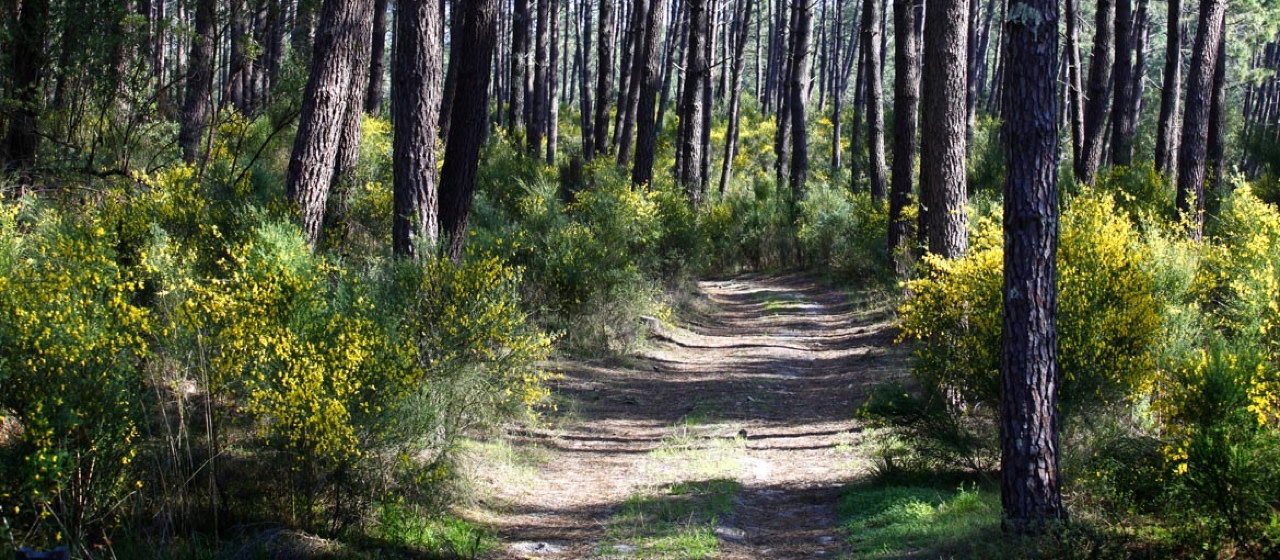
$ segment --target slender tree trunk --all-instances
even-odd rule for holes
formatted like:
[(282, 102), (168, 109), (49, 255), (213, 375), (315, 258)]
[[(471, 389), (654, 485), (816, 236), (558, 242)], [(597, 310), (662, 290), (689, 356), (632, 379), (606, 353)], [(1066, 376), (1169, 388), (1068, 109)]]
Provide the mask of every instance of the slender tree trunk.
[[(356, 172), (360, 153), (361, 128), (363, 117), (363, 105), (365, 101), (369, 82), (369, 70), (371, 66), (372, 42), (357, 42), (353, 46), (351, 80), (346, 89), (348, 96), (341, 125), (341, 133), (330, 190), (328, 205), (325, 215), (325, 227), (337, 242), (346, 240), (349, 204), (357, 182)], [(372, 29), (372, 13), (368, 18), (367, 29)]]
[(1219, 50), (1218, 43), (1222, 40), (1225, 14), (1225, 0), (1202, 0), (1189, 76), (1178, 158), (1179, 163), (1178, 186), (1176, 201), (1177, 207), (1190, 225), (1189, 235), (1196, 241), (1201, 240), (1203, 234), (1206, 161), (1209, 128), (1209, 116), (1213, 90), (1212, 81)]
[(527, 137), (529, 154), (535, 156), (541, 153), (543, 136), (547, 134), (547, 125), (549, 94), (548, 85), (548, 73), (551, 62), (549, 49), (550, 37), (550, 0), (536, 0), (536, 8), (537, 28), (535, 38), (535, 59), (533, 73), (533, 93), (528, 101), (531, 117), (529, 124)]
[(215, 0), (197, 0), (195, 6), (195, 33), (191, 40), (183, 115), (179, 133), (179, 142), (185, 161), (193, 164), (200, 155), (199, 146), (212, 114), (213, 58), (213, 48), (216, 40), (215, 29)]
[(463, 33), (458, 39), (465, 44), (464, 51), (470, 54), (459, 61), (459, 66), (454, 121), (446, 145), (443, 167), (441, 171), (439, 217), (442, 236), (447, 240), (448, 255), (455, 263), (461, 261), (466, 238), (466, 231), (473, 200), (476, 174), (488, 120), (490, 64), (496, 41), (496, 0), (468, 0), (459, 4), (465, 14)]
[(599, 0), (599, 31), (597, 43), (597, 69), (594, 141), (597, 152), (607, 153), (609, 134), (609, 121), (610, 101), (613, 97), (612, 86), (613, 62), (614, 54), (612, 49), (613, 43), (611, 30), (614, 26), (614, 13), (611, 0)]
[(743, 62), (746, 42), (751, 21), (755, 0), (742, 0), (743, 8), (735, 14), (734, 49), (731, 68), (730, 90), (730, 100), (728, 114), (728, 129), (726, 133), (725, 148), (719, 185), (719, 193), (724, 195), (732, 170), (733, 160), (736, 156), (739, 133)]
[(247, 51), (247, 43), (250, 39), (246, 29), (246, 24), (248, 7), (247, 0), (229, 0), (230, 50), (228, 79), (225, 85), (225, 96), (240, 114), (249, 114), (247, 99), (246, 86), (250, 64)]
[[(868, 17), (863, 23), (866, 28), (870, 29), (867, 53), (867, 97), (869, 133), (868, 141), (870, 192), (873, 199), (878, 202), (883, 201), (887, 192), (887, 166), (884, 149), (883, 94), (881, 59), (881, 13), (879, 0), (866, 0), (871, 9), (867, 11)], [(975, 5), (979, 0), (970, 0)]]
[(451, 120), (452, 110), (456, 87), (457, 61), (464, 56), (461, 42), (456, 39), (462, 34), (464, 14), (459, 13), (459, 0), (441, 0), (441, 10), (448, 8), (450, 13), (449, 28), (450, 43), (447, 50), (448, 56), (447, 66), (440, 107), (438, 131), (441, 138), (447, 138)]
[(1065, 516), (1060, 494), (1057, 343), (1056, 322), (1056, 258), (1058, 225), (1057, 172), (1058, 143), (1055, 75), (1058, 61), (1058, 6), (1055, 0), (1023, 0), (1023, 18), (1007, 20), (1004, 101), (1004, 129), (1008, 169), (1005, 183), (1004, 240), (1003, 335), (1001, 339), (1001, 459), (1002, 501), (1006, 530), (1016, 534), (1040, 533)]
[(12, 104), (9, 116), (8, 130), (0, 149), (0, 159), (4, 162), (6, 170), (14, 173), (25, 174), (34, 166), (38, 149), (39, 135), (37, 125), (43, 98), (40, 85), (45, 52), (45, 42), (48, 31), (49, 2), (45, 0), (24, 0), (19, 11), (11, 12), (12, 37), (9, 67), (11, 81), (9, 95), (16, 103)]
[(578, 88), (581, 92), (580, 119), (582, 150), (583, 157), (588, 160), (593, 159), (595, 154), (595, 134), (593, 118), (593, 101), (590, 87), (591, 79), (588, 58), (591, 51), (590, 36), (592, 29), (590, 4), (585, 0), (579, 2), (580, 21), (577, 27), (577, 35), (578, 39), (575, 43), (575, 64), (579, 69), (579, 84)]
[(938, 0), (937, 4), (926, 5), (922, 84), (923, 124), (921, 144), (921, 189), (929, 192), (928, 248), (930, 252), (949, 258), (959, 258), (967, 249), (966, 141), (966, 113), (967, 5), (966, 0)]
[(559, 86), (562, 74), (557, 66), (556, 62), (560, 57), (559, 35), (560, 35), (558, 12), (560, 8), (560, 0), (547, 0), (550, 5), (550, 16), (548, 20), (549, 65), (547, 69), (546, 104), (546, 128), (545, 132), (547, 140), (546, 153), (546, 163), (554, 166), (558, 147), (559, 105)]
[(1225, 35), (1218, 40), (1218, 52), (1212, 79), (1212, 94), (1210, 110), (1207, 151), (1208, 177), (1208, 188), (1214, 192), (1222, 192), (1225, 170), (1226, 112), (1226, 87), (1225, 83), (1226, 65), (1226, 42)]
[(832, 124), (831, 147), (831, 171), (834, 175), (842, 166), (842, 125), (843, 93), (839, 86), (841, 77), (840, 67), (842, 47), (843, 43), (840, 38), (840, 31), (843, 31), (843, 0), (836, 0), (834, 11), (834, 26), (837, 31), (832, 33), (833, 48), (829, 56), (830, 60), (831, 71), (828, 73), (830, 81), (832, 105), (831, 120)]
[(364, 102), (364, 111), (372, 115), (380, 115), (384, 96), (385, 53), (388, 18), (388, 0), (374, 0), (374, 15), (372, 37), (371, 54), (366, 98)]
[(356, 68), (359, 48), (366, 48), (372, 25), (372, 5), (361, 0), (326, 0), (321, 16), (310, 75), (303, 97), (303, 104), (286, 181), (288, 199), (300, 214), (305, 239), (314, 247), (319, 239), (332, 180), (347, 107), (353, 98), (349, 91), (352, 84), (358, 81), (352, 74), (358, 72), (360, 78), (366, 77), (366, 69)]
[(1178, 167), (1177, 160), (1179, 130), (1178, 121), (1180, 92), (1182, 84), (1181, 72), (1182, 60), (1181, 20), (1182, 0), (1168, 0), (1168, 15), (1166, 57), (1161, 95), (1160, 111), (1157, 128), (1155, 158), (1155, 164), (1159, 170), (1167, 174), (1173, 174)]
[(529, 44), (531, 39), (529, 5), (530, 0), (514, 0), (512, 35), (512, 69), (509, 94), (510, 100), (507, 119), (510, 132), (514, 133), (518, 130), (524, 130), (526, 123), (525, 117), (526, 111), (527, 77), (529, 73)]
[[(805, 197), (808, 168), (806, 97), (806, 80), (813, 12), (812, 3), (808, 0), (793, 0), (792, 8), (797, 13), (792, 30), (794, 36), (790, 70), (790, 95), (792, 139), (791, 161), (789, 177), (792, 200), (799, 201)], [(870, 4), (878, 0), (868, 0)]]
[(920, 68), (919, 47), (915, 31), (918, 12), (924, 3), (920, 0), (894, 0), (895, 58), (895, 70), (893, 162), (889, 212), (888, 245), (895, 262), (895, 271), (900, 277), (908, 273), (907, 251), (911, 238), (911, 222), (905, 215), (905, 210), (911, 203), (918, 139)]
[(643, 62), (643, 71), (640, 77), (636, 116), (636, 141), (635, 159), (632, 172), (632, 183), (636, 186), (650, 185), (653, 178), (653, 167), (656, 154), (657, 128), (655, 113), (660, 78), (658, 33), (664, 4), (664, 0), (654, 0), (649, 7), (643, 34), (643, 46), (639, 62)]
[(684, 87), (678, 116), (680, 122), (677, 149), (680, 153), (676, 175), (677, 181), (684, 187), (692, 205), (697, 208), (701, 201), (701, 177), (703, 112), (705, 108), (703, 97), (704, 74), (709, 72), (706, 48), (708, 21), (707, 0), (686, 0), (688, 19), (688, 38), (684, 68)]
[[(648, 32), (647, 23), (650, 4), (647, 0), (634, 0), (632, 4), (632, 16), (631, 33), (627, 36), (631, 39), (629, 49), (630, 75), (625, 90), (626, 95), (625, 112), (620, 106), (619, 113), (621, 124), (617, 126), (615, 143), (618, 147), (617, 160), (618, 165), (624, 167), (631, 161), (631, 150), (636, 121), (638, 106), (645, 80), (644, 76), (648, 67), (646, 37)], [(659, 76), (655, 70), (655, 80)]]
[(1098, 0), (1095, 24), (1096, 28), (1092, 58), (1090, 65), (1088, 91), (1084, 116), (1084, 140), (1082, 144), (1082, 157), (1076, 161), (1076, 179), (1082, 183), (1092, 184), (1103, 159), (1103, 142), (1106, 125), (1107, 105), (1111, 96), (1112, 72), (1111, 50), (1113, 39), (1115, 16), (1115, 5), (1112, 0)]
[[(671, 6), (670, 18), (672, 29), (676, 31), (664, 42), (663, 61), (660, 67), (662, 74), (656, 121), (660, 129), (665, 120), (665, 115), (670, 99), (670, 85), (674, 76), (677, 81), (677, 99), (683, 99), (682, 88), (684, 81), (678, 76), (676, 65), (684, 65), (688, 56), (686, 46), (689, 32), (687, 18), (683, 17), (685, 8), (683, 0), (676, 0)], [(676, 156), (678, 169), (681, 154), (678, 150)]]
[(1080, 49), (1078, 0), (1066, 0), (1066, 12), (1065, 16), (1067, 29), (1066, 46), (1068, 53), (1068, 97), (1072, 156), (1073, 166), (1078, 165), (1082, 157), (1082, 143), (1084, 135), (1084, 105), (1082, 76), (1083, 72)]
[(979, 67), (981, 63), (978, 58), (980, 10), (981, 0), (968, 0), (969, 15), (968, 36), (967, 46), (968, 44), (966, 92), (966, 141), (971, 144), (976, 123), (978, 92)]
[(1111, 120), (1112, 124), (1111, 145), (1112, 162), (1116, 165), (1126, 166), (1131, 163), (1133, 135), (1136, 134), (1136, 123), (1131, 120), (1132, 99), (1134, 91), (1133, 84), (1133, 51), (1135, 36), (1134, 14), (1132, 7), (1132, 0), (1116, 0), (1115, 33), (1114, 96), (1111, 110)]

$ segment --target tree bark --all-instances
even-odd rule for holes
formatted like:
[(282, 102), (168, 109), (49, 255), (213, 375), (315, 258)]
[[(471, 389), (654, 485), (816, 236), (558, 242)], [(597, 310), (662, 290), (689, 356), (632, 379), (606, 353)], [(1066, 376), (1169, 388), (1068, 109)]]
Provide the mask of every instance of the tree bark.
[[(791, 160), (789, 180), (793, 201), (803, 200), (806, 194), (807, 173), (809, 164), (807, 146), (806, 83), (813, 10), (811, 0), (793, 0), (792, 8), (797, 14), (792, 31), (794, 37), (790, 68), (789, 88), (792, 138)], [(866, 0), (870, 3), (875, 3), (879, 0)]]
[(1133, 135), (1136, 134), (1136, 122), (1132, 121), (1133, 73), (1133, 51), (1135, 35), (1134, 14), (1132, 7), (1132, 0), (1116, 0), (1115, 29), (1114, 96), (1111, 108), (1111, 158), (1114, 165), (1128, 166), (1131, 162)]
[(701, 180), (703, 113), (706, 109), (703, 97), (704, 77), (710, 70), (706, 53), (707, 30), (709, 25), (706, 0), (686, 0), (688, 15), (688, 37), (684, 70), (684, 85), (679, 113), (679, 135), (677, 147), (680, 153), (676, 175), (679, 184), (684, 187), (691, 203), (695, 208), (700, 204)]
[[(887, 167), (884, 148), (884, 135), (883, 94), (881, 59), (881, 9), (880, 0), (867, 0), (867, 4), (871, 8), (867, 10), (868, 18), (863, 22), (864, 28), (869, 29), (867, 47), (867, 115), (869, 128), (868, 145), (870, 192), (873, 199), (878, 202), (883, 201), (887, 193)], [(978, 0), (968, 0), (973, 4), (977, 4)], [(973, 78), (974, 72), (970, 70), (969, 75)]]
[(512, 51), (512, 67), (509, 96), (510, 100), (508, 107), (508, 130), (513, 134), (518, 130), (524, 130), (528, 87), (529, 44), (531, 39), (529, 5), (529, 0), (514, 0), (511, 47)]
[(372, 6), (363, 0), (325, 0), (312, 57), (313, 62), (304, 95), (302, 108), (286, 181), (288, 199), (299, 213), (306, 241), (314, 247), (318, 242), (322, 227), (347, 107), (352, 99), (350, 88), (356, 80), (352, 73), (359, 72), (362, 79), (366, 69), (356, 69), (359, 48), (366, 48), (372, 25)]
[(647, 34), (647, 24), (650, 5), (646, 0), (633, 0), (632, 5), (631, 32), (625, 36), (629, 40), (625, 58), (629, 58), (630, 70), (623, 66), (623, 72), (629, 72), (629, 78), (624, 82), (625, 103), (620, 103), (618, 114), (620, 124), (615, 127), (615, 144), (618, 150), (617, 157), (617, 165), (624, 167), (631, 162), (633, 140), (638, 106), (645, 73), (648, 65), (645, 38)]
[(1220, 192), (1224, 181), (1225, 167), (1226, 115), (1227, 111), (1226, 106), (1227, 98), (1225, 81), (1226, 67), (1226, 43), (1225, 35), (1218, 42), (1218, 53), (1212, 79), (1212, 94), (1210, 110), (1207, 151), (1208, 177), (1208, 188), (1213, 192)]
[(613, 42), (611, 30), (614, 26), (614, 13), (611, 0), (599, 0), (599, 12), (597, 48), (596, 105), (595, 109), (594, 138), (595, 149), (600, 153), (606, 153), (608, 147), (610, 102), (613, 96), (612, 88), (613, 76)]
[(724, 195), (732, 170), (733, 160), (736, 156), (739, 133), (743, 62), (745, 51), (745, 45), (748, 35), (755, 0), (743, 0), (743, 8), (735, 14), (734, 43), (734, 51), (732, 60), (730, 84), (730, 97), (728, 113), (728, 129), (726, 133), (725, 148), (719, 184), (719, 193)]
[(439, 216), (442, 234), (448, 242), (448, 255), (455, 262), (461, 261), (466, 240), (466, 229), (473, 200), (476, 172), (488, 122), (488, 92), (491, 58), (495, 45), (496, 0), (467, 0), (462, 7), (465, 14), (464, 30), (459, 40), (465, 43), (464, 51), (470, 54), (459, 61), (459, 66), (454, 121), (446, 144), (444, 165), (441, 172)]
[(584, 0), (579, 3), (580, 21), (577, 27), (577, 33), (578, 39), (575, 45), (575, 64), (579, 69), (579, 88), (581, 92), (580, 119), (582, 150), (583, 157), (588, 160), (593, 159), (595, 154), (595, 139), (593, 102), (591, 88), (591, 78), (588, 60), (591, 51), (590, 36), (592, 29), (590, 3)]
[(966, 118), (967, 2), (963, 0), (938, 0), (936, 4), (926, 5), (922, 85), (922, 109), (924, 116), (921, 143), (921, 190), (928, 190), (928, 251), (948, 258), (957, 258), (967, 250), (966, 140)]
[(12, 28), (10, 61), (10, 90), (9, 95), (14, 101), (9, 117), (8, 130), (0, 149), (0, 157), (8, 171), (23, 174), (33, 168), (36, 158), (39, 139), (37, 124), (43, 97), (40, 86), (48, 24), (49, 4), (47, 0), (24, 0), (21, 9), (10, 14)]
[(547, 69), (546, 102), (546, 126), (545, 130), (546, 140), (546, 152), (545, 157), (547, 165), (554, 165), (558, 148), (559, 104), (559, 94), (562, 73), (556, 62), (560, 57), (559, 37), (560, 33), (558, 13), (560, 6), (559, 0), (547, 0), (550, 5), (550, 15), (548, 19), (548, 39), (549, 61)]
[(374, 13), (370, 62), (367, 90), (364, 106), (365, 112), (372, 115), (380, 115), (384, 96), (385, 54), (387, 28), (388, 24), (388, 0), (374, 0)]
[(1059, 423), (1057, 411), (1058, 376), (1056, 323), (1057, 177), (1058, 146), (1055, 68), (1058, 62), (1058, 7), (1055, 0), (1023, 0), (1018, 16), (1006, 20), (1006, 57), (1004, 97), (1004, 128), (1008, 166), (1005, 184), (1004, 239), (1003, 335), (1001, 339), (1001, 463), (1002, 501), (1006, 530), (1016, 534), (1039, 533), (1064, 517), (1059, 484)]
[(215, 0), (197, 0), (195, 4), (195, 33), (192, 37), (187, 71), (186, 90), (182, 120), (180, 124), (179, 143), (185, 162), (194, 163), (200, 155), (200, 143), (212, 115), (213, 57), (213, 50), (216, 39), (215, 30)]
[(1168, 0), (1168, 13), (1166, 57), (1162, 86), (1160, 110), (1157, 128), (1155, 156), (1155, 164), (1159, 170), (1167, 174), (1174, 173), (1178, 167), (1177, 159), (1179, 131), (1178, 120), (1180, 94), (1182, 77), (1181, 73), (1182, 59), (1181, 20), (1182, 0)]
[(653, 178), (653, 167), (656, 154), (657, 126), (655, 119), (655, 111), (660, 80), (658, 31), (664, 4), (664, 0), (653, 0), (649, 8), (643, 29), (643, 48), (638, 62), (643, 64), (643, 71), (640, 76), (636, 115), (636, 141), (635, 158), (632, 173), (632, 183), (636, 186), (650, 185)]
[[(396, 255), (416, 259), (432, 254), (438, 245), (437, 130), (443, 83), (443, 46), (441, 40), (442, 17), (437, 0), (397, 0), (392, 78), (393, 112), (393, 189), (394, 193), (393, 248)], [(428, 255), (419, 254), (420, 249)]]
[(1115, 14), (1115, 5), (1112, 0), (1098, 0), (1095, 24), (1096, 29), (1089, 75), (1088, 91), (1084, 117), (1084, 140), (1082, 146), (1082, 157), (1076, 161), (1076, 177), (1079, 182), (1091, 185), (1103, 159), (1103, 142), (1106, 125), (1107, 105), (1111, 96), (1112, 72), (1111, 48), (1113, 41)]
[(547, 73), (552, 62), (549, 57), (550, 27), (550, 0), (536, 0), (536, 27), (534, 53), (533, 84), (532, 95), (527, 101), (531, 117), (527, 131), (527, 148), (530, 155), (536, 157), (541, 154), (543, 137), (547, 134), (547, 125), (549, 94)]
[(1073, 166), (1078, 164), (1082, 157), (1082, 143), (1084, 135), (1084, 111), (1083, 82), (1082, 78), (1083, 70), (1080, 49), (1078, 0), (1066, 0), (1066, 26), (1067, 30), (1066, 45), (1068, 52), (1068, 97), (1072, 156)]
[(1218, 42), (1222, 40), (1225, 11), (1225, 0), (1201, 0), (1200, 14), (1191, 62), (1178, 158), (1179, 163), (1178, 186), (1176, 201), (1177, 207), (1189, 224), (1189, 235), (1196, 241), (1202, 240), (1204, 219), (1204, 191), (1209, 122), (1213, 74), (1218, 56)]
[(919, 47), (915, 30), (918, 13), (923, 5), (922, 0), (894, 0), (895, 58), (895, 70), (893, 161), (889, 212), (888, 247), (894, 258), (896, 272), (900, 277), (908, 273), (907, 251), (911, 240), (911, 221), (904, 216), (905, 210), (911, 203), (918, 139), (920, 68)]

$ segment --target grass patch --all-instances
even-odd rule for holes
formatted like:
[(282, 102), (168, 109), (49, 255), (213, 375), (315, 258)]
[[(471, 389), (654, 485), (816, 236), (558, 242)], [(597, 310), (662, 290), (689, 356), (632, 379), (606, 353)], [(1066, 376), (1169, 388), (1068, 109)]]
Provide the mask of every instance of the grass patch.
[(932, 557), (944, 551), (965, 548), (964, 543), (981, 541), (991, 534), (999, 532), (1001, 513), (998, 493), (987, 491), (975, 485), (947, 490), (934, 486), (859, 485), (851, 487), (841, 499), (838, 509), (854, 558), (875, 558)]
[(715, 534), (716, 525), (720, 517), (731, 511), (733, 499), (742, 486), (737, 482), (726, 478), (691, 482), (681, 482), (668, 485), (655, 494), (631, 496), (609, 521), (603, 553), (628, 551), (640, 558), (679, 558), (694, 559), (711, 558), (719, 555), (719, 542)]
[(385, 544), (443, 557), (473, 558), (494, 550), (499, 542), (494, 534), (466, 520), (453, 516), (426, 513), (414, 508), (398, 504), (382, 504), (377, 511), (377, 525), (372, 535)]

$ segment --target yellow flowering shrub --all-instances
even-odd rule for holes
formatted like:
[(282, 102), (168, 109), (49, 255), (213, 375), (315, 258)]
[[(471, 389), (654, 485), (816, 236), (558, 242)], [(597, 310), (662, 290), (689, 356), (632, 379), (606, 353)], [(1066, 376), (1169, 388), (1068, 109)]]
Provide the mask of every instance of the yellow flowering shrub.
[(17, 445), (6, 448), (0, 460), (0, 506), (17, 510), (16, 525), (45, 542), (68, 538), (78, 543), (89, 530), (105, 530), (113, 524), (110, 511), (136, 487), (130, 466), (138, 451), (142, 361), (147, 358), (153, 325), (151, 313), (134, 303), (141, 285), (130, 271), (118, 265), (113, 228), (92, 212), (72, 217), (10, 201), (0, 201), (0, 416), (11, 415), (19, 427)]
[[(1157, 379), (1154, 355), (1160, 332), (1160, 305), (1153, 296), (1154, 285), (1148, 252), (1130, 222), (1118, 213), (1109, 196), (1086, 193), (1070, 200), (1062, 217), (1058, 263), (1059, 298), (1057, 324), (1061, 382), (1060, 401), (1065, 412), (1142, 395)], [(926, 255), (921, 276), (907, 284), (910, 297), (902, 306), (902, 340), (917, 340), (915, 373), (921, 381), (969, 411), (980, 410), (994, 416), (999, 409), (999, 369), (1003, 267), (1002, 231), (996, 221), (987, 218), (979, 222), (968, 255), (952, 261)]]

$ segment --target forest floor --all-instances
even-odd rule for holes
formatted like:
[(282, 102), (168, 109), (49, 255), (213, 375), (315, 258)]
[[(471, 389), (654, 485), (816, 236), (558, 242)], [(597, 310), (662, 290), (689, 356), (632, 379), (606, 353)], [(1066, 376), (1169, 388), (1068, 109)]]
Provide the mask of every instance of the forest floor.
[(558, 406), (539, 428), (515, 431), (497, 440), (474, 444), (472, 468), (480, 500), (466, 515), (496, 529), (500, 542), (491, 558), (711, 558), (734, 559), (841, 557), (848, 553), (835, 510), (843, 487), (870, 474), (873, 446), (854, 413), (875, 384), (905, 376), (907, 353), (893, 345), (892, 309), (881, 297), (860, 301), (799, 274), (742, 276), (698, 282), (691, 302), (670, 325), (652, 322), (649, 340), (623, 358), (558, 362), (555, 366), (563, 375), (554, 385)]

